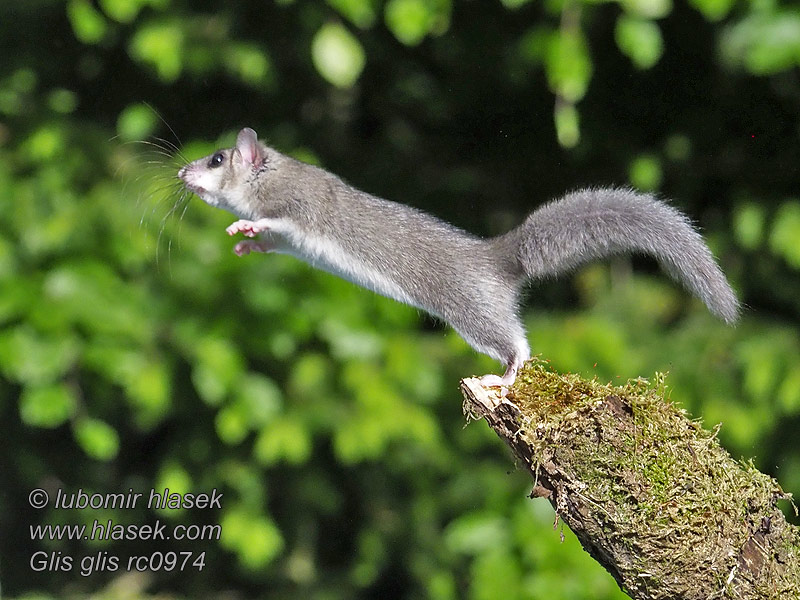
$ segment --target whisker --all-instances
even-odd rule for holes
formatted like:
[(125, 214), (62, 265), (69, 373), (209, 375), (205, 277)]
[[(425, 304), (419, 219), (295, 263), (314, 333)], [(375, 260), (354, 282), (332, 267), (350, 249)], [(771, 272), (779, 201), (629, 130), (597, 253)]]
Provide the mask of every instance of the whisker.
[(188, 193), (183, 193), (178, 201), (183, 203), (183, 208), (178, 219), (178, 230), (177, 232), (178, 246), (179, 251), (181, 247), (181, 235), (183, 223), (184, 216), (185, 216), (190, 204), (190, 199)]
[[(164, 118), (153, 106), (146, 102), (144, 104), (150, 108), (153, 112), (169, 130), (177, 142), (178, 146), (182, 146), (183, 145), (178, 135), (174, 130)], [(177, 146), (175, 147), (176, 153), (180, 155), (180, 152)], [(181, 156), (182, 160), (185, 157)], [(188, 160), (184, 162), (189, 162)]]
[[(177, 175), (179, 168), (190, 162), (181, 150), (181, 142), (175, 131), (159, 112), (150, 104), (144, 103), (167, 129), (175, 141), (155, 135), (143, 140), (118, 141), (121, 146), (136, 148), (132, 156), (123, 158), (116, 170), (116, 176), (121, 172), (126, 174), (126, 185), (135, 185), (138, 189), (136, 202), (143, 208), (139, 221), (139, 227), (155, 231), (155, 254), (154, 258), (157, 269), (161, 268), (164, 250), (166, 248), (169, 271), (171, 275), (171, 254), (173, 246), (180, 247), (183, 221), (188, 211), (191, 195)], [(178, 220), (176, 227), (170, 225), (176, 216)], [(136, 169), (131, 168), (132, 162), (138, 165)]]
[[(180, 190), (174, 188), (174, 190), (162, 198), (154, 209), (159, 208), (164, 204), (171, 203), (172, 198), (176, 197), (180, 198)], [(161, 225), (162, 231), (168, 218), (174, 214), (174, 207), (168, 210), (161, 220)], [(155, 210), (153, 210), (151, 214), (155, 214)]]
[(160, 138), (154, 138), (157, 140), (164, 143), (166, 147), (149, 140), (136, 140), (125, 142), (125, 145), (136, 144), (144, 145), (154, 149), (150, 151), (164, 156), (171, 159), (174, 159), (176, 154), (180, 154), (180, 152), (177, 148), (173, 148), (167, 141)]
[[(140, 225), (144, 225), (145, 222), (153, 218), (153, 217), (170, 198), (176, 194), (179, 190), (173, 190), (163, 197), (159, 198), (157, 202), (155, 202), (149, 212), (146, 209), (142, 214), (140, 221)], [(170, 188), (159, 188), (148, 193), (146, 196), (142, 197), (142, 200), (153, 197)]]
[[(162, 237), (166, 229), (167, 222), (178, 212), (184, 200), (188, 199), (188, 193), (184, 190), (180, 191), (176, 189), (177, 195), (176, 200), (161, 220), (158, 236), (156, 259), (157, 264), (158, 262), (159, 250)], [(171, 254), (173, 242), (173, 238), (169, 238), (167, 242), (167, 248), (168, 264), (171, 269)], [(182, 213), (181, 214), (181, 221), (183, 215), (188, 207), (188, 202), (186, 202)], [(178, 235), (180, 237), (181, 226), (182, 222), (179, 220)]]
[(182, 221), (188, 209), (189, 205), (189, 198), (188, 194), (184, 193), (182, 196), (181, 200), (184, 201), (184, 207), (179, 218), (179, 221)]
[(174, 186), (168, 185), (161, 186), (152, 190), (147, 194), (147, 198), (151, 198), (159, 195), (160, 197), (151, 210), (151, 216), (165, 203), (169, 201), (175, 194), (179, 192), (178, 188), (170, 190)]
[(172, 206), (167, 212), (161, 220), (161, 224), (159, 233), (159, 237), (165, 229), (167, 221), (176, 214), (182, 197), (182, 195), (178, 195), (176, 202)]
[(178, 146), (171, 142), (163, 138), (157, 137), (155, 139), (159, 141), (165, 145), (167, 149), (171, 151), (181, 159), (185, 163), (191, 162), (183, 155), (181, 150)]

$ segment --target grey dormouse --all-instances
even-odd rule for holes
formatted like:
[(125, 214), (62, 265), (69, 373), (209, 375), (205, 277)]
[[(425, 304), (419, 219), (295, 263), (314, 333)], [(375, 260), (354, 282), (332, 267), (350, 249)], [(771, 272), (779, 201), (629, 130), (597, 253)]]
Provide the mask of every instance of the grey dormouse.
[(558, 275), (588, 261), (631, 251), (654, 256), (671, 276), (702, 300), (714, 314), (731, 324), (738, 318), (739, 302), (705, 243), (684, 214), (651, 196), (626, 189), (605, 188), (579, 190), (540, 207), (509, 233), (484, 240), (414, 208), (379, 198), (354, 188), (325, 170), (290, 158), (259, 142), (255, 131), (247, 127), (238, 134), (236, 145), (185, 165), (177, 174), (189, 190), (211, 205), (227, 210), (241, 218), (226, 229), (230, 236), (240, 232), (253, 239), (239, 242), (234, 249), (238, 256), (254, 251), (286, 253), (376, 292), (427, 311), (451, 325), (475, 349), (501, 361), (506, 369), (503, 376), (487, 375), (482, 380), (485, 385), (510, 385), (530, 352), (520, 315), (519, 295), (525, 281)]

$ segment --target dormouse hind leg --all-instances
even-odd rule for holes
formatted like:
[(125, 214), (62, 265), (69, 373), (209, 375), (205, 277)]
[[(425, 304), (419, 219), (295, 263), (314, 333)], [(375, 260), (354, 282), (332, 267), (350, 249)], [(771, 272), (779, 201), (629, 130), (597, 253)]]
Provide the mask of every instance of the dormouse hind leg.
[[(498, 386), (502, 388), (510, 386), (514, 383), (518, 371), (530, 356), (530, 351), (522, 324), (516, 315), (513, 306), (502, 307), (496, 300), (491, 309), (476, 317), (465, 326), (452, 320), (451, 323), (467, 342), (477, 350), (502, 361), (507, 368), (502, 376), (491, 374), (480, 377), (481, 385), (493, 387)], [(480, 323), (480, 327), (476, 328), (474, 323)], [(496, 318), (489, 320), (487, 316)]]
[(515, 355), (511, 359), (506, 362), (506, 370), (502, 376), (491, 374), (485, 375), (479, 378), (482, 384), (487, 387), (501, 387), (501, 395), (505, 395), (505, 388), (509, 387), (514, 383), (519, 370), (530, 357), (530, 351), (527, 342), (524, 338), (520, 338), (517, 342), (517, 349)]
[(515, 380), (519, 369), (522, 363), (518, 364), (516, 362), (508, 365), (503, 375), (500, 376), (493, 374), (482, 375), (479, 379), (482, 385), (486, 387), (498, 387), (505, 388), (511, 386)]

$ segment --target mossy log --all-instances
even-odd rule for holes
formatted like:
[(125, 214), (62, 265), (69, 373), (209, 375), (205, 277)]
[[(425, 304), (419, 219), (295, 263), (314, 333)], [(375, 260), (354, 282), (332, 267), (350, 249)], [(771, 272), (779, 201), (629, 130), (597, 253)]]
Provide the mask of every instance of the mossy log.
[(623, 590), (636, 600), (800, 599), (800, 532), (787, 522), (776, 502), (789, 498), (774, 479), (756, 470), (750, 462), (736, 462), (718, 443), (715, 432), (709, 432), (666, 398), (663, 377), (657, 376), (653, 384), (639, 379), (618, 387), (551, 372), (543, 362), (534, 360), (522, 370), (514, 385), (501, 400), (497, 388), (484, 388), (476, 378), (461, 381), (466, 415), (485, 419), (534, 479), (532, 497), (548, 498), (558, 517), (574, 531), (586, 551), (610, 572)]

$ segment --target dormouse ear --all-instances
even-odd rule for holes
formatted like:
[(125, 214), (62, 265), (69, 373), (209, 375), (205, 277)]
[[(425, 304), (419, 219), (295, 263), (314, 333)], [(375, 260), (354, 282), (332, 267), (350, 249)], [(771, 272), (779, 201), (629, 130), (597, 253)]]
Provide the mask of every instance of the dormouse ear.
[(260, 165), (264, 159), (264, 152), (258, 141), (256, 132), (250, 128), (244, 128), (238, 133), (236, 144), (236, 148), (245, 163), (251, 165)]

